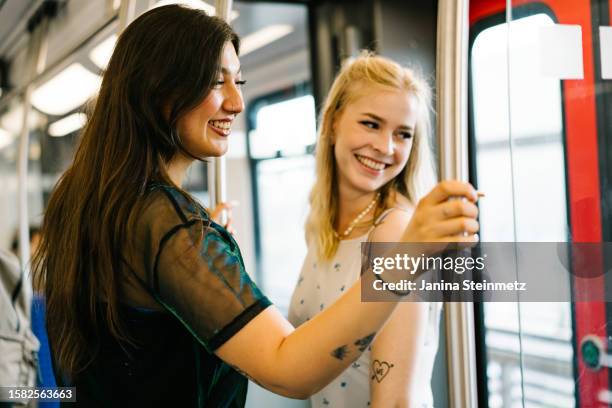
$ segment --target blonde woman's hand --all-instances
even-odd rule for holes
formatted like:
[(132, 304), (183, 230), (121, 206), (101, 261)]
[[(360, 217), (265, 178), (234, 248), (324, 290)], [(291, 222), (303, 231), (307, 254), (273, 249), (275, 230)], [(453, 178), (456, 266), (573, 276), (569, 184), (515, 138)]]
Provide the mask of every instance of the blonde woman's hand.
[(436, 185), (431, 192), (419, 201), (409, 224), (402, 237), (402, 242), (461, 242), (472, 243), (478, 241), (479, 224), (477, 220), (478, 210), (476, 203), (479, 195), (471, 184), (459, 181), (443, 181)]
[[(230, 202), (223, 202), (219, 203), (211, 213), (211, 219), (218, 224), (223, 226), (225, 228), (234, 236), (236, 231), (235, 231), (231, 225), (232, 221), (232, 209), (240, 204), (236, 201), (232, 201)], [(223, 214), (224, 210), (226, 213), (226, 221), (223, 225)]]

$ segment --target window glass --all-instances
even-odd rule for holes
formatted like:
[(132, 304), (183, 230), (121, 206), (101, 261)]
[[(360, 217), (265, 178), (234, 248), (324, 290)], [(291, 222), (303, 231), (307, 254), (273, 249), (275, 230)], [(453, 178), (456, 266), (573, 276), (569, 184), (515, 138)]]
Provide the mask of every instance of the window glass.
[[(256, 196), (255, 196), (259, 229), (255, 234), (259, 244), (258, 262), (260, 281), (267, 295), (283, 313), (287, 313), (290, 299), (306, 253), (306, 247), (304, 237), (304, 224), (308, 210), (308, 195), (314, 180), (314, 157), (306, 152), (313, 145), (316, 135), (316, 126), (314, 100), (311, 95), (305, 95), (266, 105), (256, 111), (255, 116), (256, 127), (249, 132), (249, 142), (255, 173)], [(258, 159), (262, 157), (275, 157), (271, 159)]]
[(293, 155), (300, 155), (305, 152), (307, 146), (314, 144), (316, 135), (316, 122), (311, 119), (315, 117), (314, 100), (310, 94), (263, 107), (257, 111), (257, 128), (250, 132), (250, 139), (251, 157), (256, 158), (274, 157), (278, 152), (284, 156)]
[[(533, 40), (541, 26), (554, 25), (553, 20), (547, 14), (537, 14), (485, 29), (475, 38), (471, 52), (473, 116), (477, 185), (487, 195), (480, 203), (481, 239), (488, 242), (516, 241), (521, 242), (562, 242), (567, 240), (568, 228), (562, 110), (561, 80), (534, 75), (533, 63), (538, 60), (540, 50)], [(570, 303), (484, 303), (484, 315), (489, 407), (540, 406), (574, 407), (572, 361), (573, 357)]]

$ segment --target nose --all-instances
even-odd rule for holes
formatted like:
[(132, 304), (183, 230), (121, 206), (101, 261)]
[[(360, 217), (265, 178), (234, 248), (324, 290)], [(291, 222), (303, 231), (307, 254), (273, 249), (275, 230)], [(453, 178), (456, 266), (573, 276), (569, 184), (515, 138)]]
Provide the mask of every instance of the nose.
[(373, 148), (378, 151), (382, 154), (388, 156), (392, 155), (394, 153), (395, 145), (394, 141), (393, 132), (388, 131), (384, 131), (375, 136), (375, 140), (373, 144)]
[(223, 109), (228, 112), (235, 114), (238, 114), (244, 110), (244, 102), (241, 90), (237, 86), (237, 85), (231, 82), (227, 82), (226, 86), (223, 105)]

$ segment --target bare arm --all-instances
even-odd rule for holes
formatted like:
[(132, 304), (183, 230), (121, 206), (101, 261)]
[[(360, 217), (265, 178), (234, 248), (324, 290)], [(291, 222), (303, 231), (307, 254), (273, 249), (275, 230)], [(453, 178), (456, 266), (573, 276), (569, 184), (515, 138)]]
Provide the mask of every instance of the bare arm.
[[(234, 366), (263, 386), (277, 393), (296, 398), (305, 398), (319, 390), (331, 381), (359, 357), (396, 308), (397, 302), (361, 303), (361, 279), (332, 305), (314, 318), (295, 330), (274, 307), (270, 307), (261, 313), (219, 348), (216, 353), (221, 359)], [(456, 182), (446, 182), (440, 184), (419, 203), (409, 226), (402, 236), (402, 241), (434, 242), (439, 241), (475, 240), (473, 234), (478, 231), (478, 224), (475, 220), (477, 210), (474, 204), (476, 197), (474, 189), (468, 184)], [(458, 204), (446, 201), (451, 196), (462, 196), (468, 199), (467, 204)], [(366, 274), (363, 279), (373, 280), (373, 274)], [(469, 236), (463, 237), (462, 231), (467, 231)]]
[[(424, 302), (406, 302), (399, 305), (374, 341), (371, 347), (370, 364), (370, 401), (373, 408), (391, 407), (396, 408), (412, 407), (417, 370), (422, 349), (428, 316), (429, 304)], [(372, 235), (371, 240), (375, 242), (394, 242), (401, 239), (401, 235), (409, 223), (412, 213), (397, 210), (390, 213), (381, 225), (377, 227)]]
[(361, 289), (358, 281), (341, 299), (295, 330), (284, 318), (276, 308), (270, 307), (255, 318), (233, 337), (217, 350), (217, 355), (230, 364), (237, 367), (255, 381), (276, 393), (295, 398), (306, 398), (324, 387), (359, 357), (396, 307), (396, 303), (361, 303)]
[(370, 396), (371, 406), (375, 408), (388, 407), (401, 408), (414, 406), (411, 399), (414, 395), (417, 370), (426, 327), (428, 312), (428, 303), (420, 302), (407, 302), (401, 304), (393, 314), (372, 345), (370, 367)]

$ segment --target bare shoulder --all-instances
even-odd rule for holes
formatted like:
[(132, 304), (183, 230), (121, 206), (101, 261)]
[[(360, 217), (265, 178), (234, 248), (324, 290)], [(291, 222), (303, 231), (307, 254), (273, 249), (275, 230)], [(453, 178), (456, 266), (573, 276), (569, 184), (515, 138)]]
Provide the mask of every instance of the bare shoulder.
[(381, 222), (376, 226), (370, 238), (371, 242), (394, 242), (399, 240), (410, 221), (415, 207), (404, 197), (398, 196), (392, 209), (388, 210)]
[(414, 211), (414, 206), (408, 198), (396, 192), (393, 196), (394, 205), (393, 205), (395, 208), (410, 212)]

